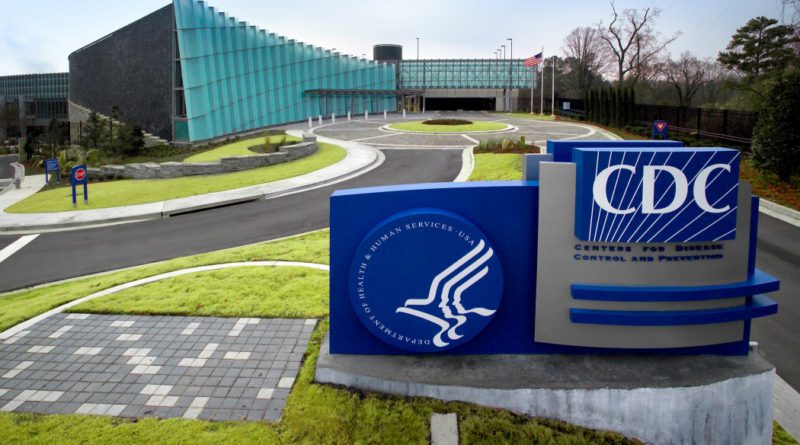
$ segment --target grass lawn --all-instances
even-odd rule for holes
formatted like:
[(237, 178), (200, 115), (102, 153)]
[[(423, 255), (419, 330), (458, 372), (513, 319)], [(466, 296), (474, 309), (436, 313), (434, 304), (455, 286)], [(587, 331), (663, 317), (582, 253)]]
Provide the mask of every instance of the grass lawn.
[[(209, 176), (196, 176), (168, 179), (136, 180), (124, 180), (89, 184), (89, 206), (78, 205), (78, 210), (86, 210), (148, 203), (199, 195), (256, 185), (294, 177), (315, 171), (338, 162), (346, 156), (346, 151), (341, 147), (329, 144), (319, 143), (319, 150), (313, 155), (295, 161), (246, 171)], [(39, 192), (5, 210), (9, 213), (61, 212), (73, 210), (70, 187), (65, 187)], [(78, 187), (78, 194), (82, 196), (82, 187)], [(83, 199), (78, 197), (79, 203)], [(255, 144), (251, 139), (250, 144)]]
[[(256, 145), (263, 144), (265, 138), (261, 138), (249, 139), (244, 140), (211, 150), (186, 158), (183, 162), (192, 162), (192, 163), (217, 161), (224, 157), (239, 156), (249, 156), (258, 154), (247, 148)], [(299, 141), (302, 139), (291, 136), (276, 135), (270, 137), (270, 144), (278, 143), (285, 137), (287, 141)]]
[(418, 121), (416, 122), (410, 122), (391, 124), (388, 128), (413, 131), (436, 132), (456, 132), (479, 131), (484, 131), (505, 129), (508, 125), (499, 123), (476, 121), (468, 125), (427, 125), (423, 123), (425, 121)]
[(475, 154), (475, 166), (472, 173), (467, 181), (489, 181), (512, 180), (522, 180), (522, 154), (504, 154), (484, 153), (482, 154)]
[(0, 332), (28, 319), (66, 303), (121, 284), (173, 271), (207, 265), (237, 262), (260, 261), (290, 261), (329, 264), (329, 230), (323, 230), (293, 238), (175, 259), (156, 264), (45, 287), (17, 292), (0, 297)]
[(328, 313), (329, 287), (328, 272), (305, 267), (264, 267), (252, 266), (217, 270), (176, 277), (125, 290), (85, 302), (67, 311), (76, 313), (121, 314), (154, 315), (159, 314), (217, 317), (302, 318), (324, 318)]

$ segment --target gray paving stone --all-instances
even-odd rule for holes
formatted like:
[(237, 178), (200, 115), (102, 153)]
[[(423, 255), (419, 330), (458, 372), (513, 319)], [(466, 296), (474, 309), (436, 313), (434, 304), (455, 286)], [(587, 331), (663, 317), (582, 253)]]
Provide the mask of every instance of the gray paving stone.
[[(280, 418), (289, 389), (276, 389), (271, 400), (254, 399), (261, 388), (275, 388), (281, 377), (296, 377), (314, 327), (305, 325), (305, 320), (279, 319), (261, 319), (258, 324), (247, 324), (238, 337), (227, 336), (239, 319), (192, 317), (93, 315), (85, 319), (66, 319), (66, 314), (58, 314), (30, 327), (31, 333), (11, 345), (0, 344), (0, 372), (5, 373), (23, 361), (32, 361), (31, 366), (14, 378), (0, 380), (0, 389), (10, 390), (0, 396), (3, 405), (25, 390), (43, 390), (64, 392), (57, 402), (24, 402), (16, 411), (46, 414), (73, 413), (84, 403), (114, 404), (126, 405), (120, 417), (148, 417), (171, 418), (181, 417), (196, 397), (211, 397), (199, 419), (228, 420), (275, 421)], [(180, 397), (173, 407), (145, 407), (159, 385), (171, 386), (168, 395)], [(179, 366), (184, 358), (196, 359), (210, 342), (220, 345), (202, 367)], [(148, 363), (129, 363), (133, 355), (129, 349), (150, 349), (139, 356), (153, 357)], [(249, 352), (248, 360), (232, 360), (223, 358), (227, 352)], [(121, 333), (143, 335), (140, 340), (129, 342), (115, 341)], [(26, 352), (33, 346), (55, 346), (54, 350), (44, 354)], [(96, 355), (75, 355), (76, 350), (86, 347), (102, 348)], [(66, 325), (74, 327), (55, 340), (46, 337)], [(192, 335), (180, 335), (189, 323), (201, 323)], [(132, 327), (111, 327), (113, 321), (135, 321)]]

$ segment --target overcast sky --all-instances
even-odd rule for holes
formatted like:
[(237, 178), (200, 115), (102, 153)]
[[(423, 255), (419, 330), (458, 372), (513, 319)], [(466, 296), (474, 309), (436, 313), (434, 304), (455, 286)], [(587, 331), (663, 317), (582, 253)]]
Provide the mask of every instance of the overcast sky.
[[(356, 0), (283, 0), (212, 0), (210, 4), (238, 19), (296, 40), (358, 56), (371, 57), (373, 44), (399, 44), (404, 46), (404, 58), (416, 58), (416, 38), (420, 38), (420, 58), (491, 58), (508, 37), (514, 39), (514, 57), (531, 57), (544, 46), (546, 57), (561, 52), (564, 37), (577, 26), (590, 26), (602, 20), (608, 22), (611, 11), (608, 1), (598, 0), (540, 1), (536, 0), (407, 0), (391, 2)], [(70, 53), (168, 4), (166, 0), (81, 0), (77, 2), (58, 0), (0, 0), (0, 75), (69, 71), (68, 58)], [(714, 57), (726, 46), (735, 30), (757, 15), (780, 19), (779, 0), (617, 0), (617, 9), (659, 7), (665, 11), (657, 24), (657, 30), (668, 36), (682, 30), (683, 35), (667, 49), (674, 54), (689, 50), (702, 57)]]

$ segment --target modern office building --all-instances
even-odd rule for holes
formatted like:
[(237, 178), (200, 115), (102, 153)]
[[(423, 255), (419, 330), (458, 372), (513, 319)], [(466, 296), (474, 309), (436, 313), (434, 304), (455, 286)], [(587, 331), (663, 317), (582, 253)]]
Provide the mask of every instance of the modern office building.
[[(13, 133), (27, 133), (29, 128), (47, 126), (51, 119), (55, 118), (65, 122), (68, 118), (69, 73), (48, 73), (39, 74), (0, 76), (0, 113), (5, 113), (9, 106), (15, 106), (19, 113), (18, 124), (14, 126)], [(14, 134), (5, 135), (1, 134), (5, 129), (0, 127), (0, 139)]]
[(89, 109), (108, 116), (117, 105), (128, 120), (138, 123), (147, 132), (171, 142), (196, 143), (260, 129), (324, 116), (398, 111), (408, 97), (421, 106), (495, 109), (511, 106), (498, 99), (514, 96), (520, 88), (530, 88), (531, 72), (520, 60), (402, 60), (402, 47), (395, 45), (376, 45), (373, 60), (354, 57), (280, 36), (237, 19), (195, 0), (175, 0), (171, 4), (70, 54), (70, 121), (85, 121)]

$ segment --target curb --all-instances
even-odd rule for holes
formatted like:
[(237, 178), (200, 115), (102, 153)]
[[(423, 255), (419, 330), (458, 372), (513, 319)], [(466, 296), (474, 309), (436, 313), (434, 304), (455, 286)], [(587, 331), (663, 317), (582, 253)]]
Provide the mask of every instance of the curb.
[(760, 212), (798, 227), (800, 227), (800, 212), (767, 200), (763, 198), (759, 198), (759, 210)]
[(283, 266), (306, 267), (322, 270), (329, 271), (329, 266), (320, 264), (310, 263), (275, 261), (266, 261), (262, 262), (252, 262), (230, 263), (197, 267), (193, 268), (179, 270), (149, 277), (139, 280), (122, 284), (78, 299), (62, 305), (56, 308), (36, 316), (16, 325), (1, 333), (0, 334), (0, 340), (4, 340), (53, 315), (92, 299), (112, 294), (127, 289), (155, 282), (162, 280), (192, 273), (216, 270), (234, 267), (278, 267)]
[(464, 182), (468, 180), (474, 170), (475, 162), (473, 151), (473, 147), (469, 147), (462, 151), (462, 167), (461, 171), (458, 175), (453, 182)]

